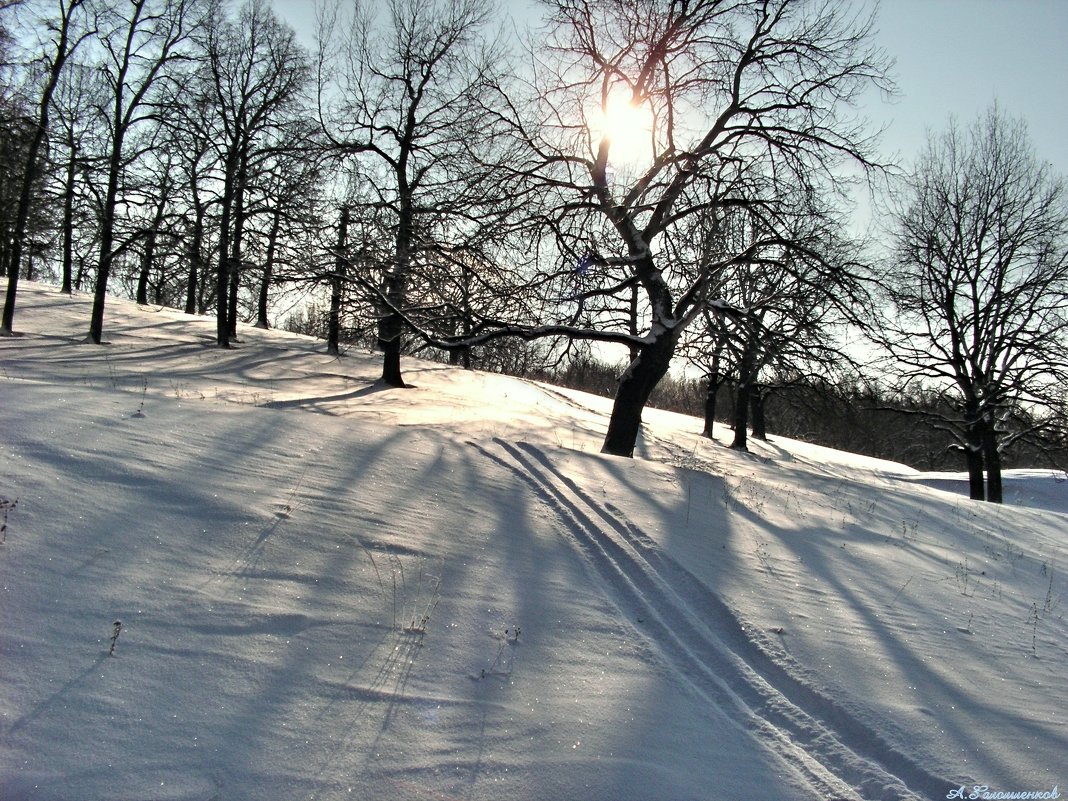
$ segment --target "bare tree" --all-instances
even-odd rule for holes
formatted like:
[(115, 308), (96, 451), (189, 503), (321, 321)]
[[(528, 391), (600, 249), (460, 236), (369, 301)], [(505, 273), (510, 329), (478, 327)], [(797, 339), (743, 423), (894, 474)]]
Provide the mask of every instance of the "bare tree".
[(143, 152), (129, 145), (137, 128), (155, 117), (154, 92), (166, 75), (167, 68), (183, 55), (183, 49), (203, 19), (201, 0), (130, 0), (111, 9), (100, 36), (102, 55), (99, 67), (108, 87), (107, 107), (101, 109), (107, 133), (105, 187), (101, 207), (100, 251), (88, 340), (97, 344), (101, 342), (108, 280), (116, 257), (116, 211), (124, 172)]
[[(72, 62), (64, 72), (53, 99), (53, 108), (55, 135), (51, 137), (54, 163), (58, 174), (55, 178), (63, 209), (60, 223), (61, 243), (61, 291), (69, 295), (79, 282), (77, 278), (84, 273), (90, 249), (76, 253), (79, 238), (85, 240), (87, 231), (95, 228), (95, 215), (91, 215), (86, 198), (86, 191), (94, 165), (93, 153), (100, 150), (92, 141), (96, 134), (93, 124), (93, 109), (99, 103), (104, 86), (96, 72), (83, 63)], [(76, 275), (75, 268), (76, 259), (80, 265)]]
[[(482, 36), (494, 10), (486, 0), (389, 0), (384, 10), (356, 1), (346, 27), (336, 4), (331, 18), (323, 20), (319, 62), (321, 112), (325, 131), (338, 149), (354, 157), (363, 197), (392, 233), (392, 246), (377, 267), (377, 280), (353, 275), (370, 289), (380, 310), (378, 341), (383, 353), (383, 381), (391, 386), (404, 387), (400, 364), (405, 312), (420, 267), (434, 248), (432, 233), (476, 223), (481, 215), (476, 209), (495, 188), (473, 154), (487, 126), (481, 103), (493, 68), (499, 68), (500, 54)], [(344, 27), (343, 40), (330, 36)]]
[[(868, 308), (870, 301), (856, 265), (855, 245), (842, 239), (843, 222), (833, 209), (797, 202), (805, 211), (781, 229), (790, 245), (752, 249), (749, 244), (762, 239), (761, 220), (744, 207), (716, 208), (690, 217), (682, 236), (670, 241), (667, 255), (675, 265), (692, 264), (692, 275), (706, 274), (709, 292), (716, 300), (706, 304), (701, 317), (683, 336), (679, 350), (690, 364), (705, 372), (705, 436), (712, 436), (718, 390), (729, 382), (736, 389), (733, 420), (735, 449), (746, 450), (749, 422), (755, 438), (766, 439), (764, 408), (766, 397), (777, 388), (765, 379), (771, 373), (801, 374), (818, 368), (823, 372), (852, 361), (838, 346), (838, 338), (853, 307)], [(744, 258), (730, 258), (738, 253), (747, 254)]]
[(209, 189), (214, 155), (213, 134), (207, 122), (210, 117), (211, 101), (204, 91), (195, 91), (189, 97), (188, 86), (196, 85), (191, 71), (186, 81), (173, 86), (163, 103), (171, 112), (164, 119), (169, 126), (168, 144), (178, 155), (178, 179), (182, 184), (182, 201), (178, 210), (186, 267), (184, 310), (186, 314), (205, 313), (204, 285), (208, 282), (207, 270), (209, 259), (209, 211), (213, 198)]
[(260, 243), (260, 267), (255, 304), (255, 326), (265, 329), (269, 327), (269, 310), (272, 288), (294, 280), (308, 262), (312, 262), (324, 227), (323, 220), (326, 215), (325, 197), (329, 160), (324, 158), (326, 152), (317, 139), (318, 127), (309, 121), (295, 121), (269, 150), (269, 157), (260, 162), (256, 184), (257, 203), (253, 209), (253, 218), (262, 220), (256, 232)]
[(173, 223), (176, 216), (172, 210), (176, 203), (178, 191), (177, 180), (179, 155), (168, 143), (160, 142), (145, 165), (144, 197), (141, 202), (144, 207), (134, 235), (139, 243), (140, 256), (134, 298), (138, 304), (149, 304), (149, 286), (154, 289), (152, 301), (159, 304), (176, 305), (177, 289), (168, 287), (170, 283), (164, 264), (174, 259), (166, 259), (177, 250), (178, 235)]
[(244, 230), (249, 215), (248, 196), (249, 182), (269, 136), (286, 121), (310, 75), (310, 65), (291, 28), (282, 22), (267, 5), (250, 0), (241, 7), (236, 21), (223, 16), (224, 6), (217, 5), (207, 33), (207, 59), (203, 79), (211, 104), (211, 113), (217, 129), (214, 134), (223, 173), (217, 243), (218, 251), (216, 277), (217, 341), (220, 347), (229, 347), (236, 330), (236, 304)]
[[(1068, 370), (1068, 184), (1037, 158), (1023, 122), (1008, 118), (995, 106), (964, 130), (952, 123), (945, 133), (931, 138), (907, 180), (894, 217), (894, 255), (886, 289), (897, 316), (884, 322), (881, 341), (898, 365), (906, 382), (928, 382), (952, 402), (953, 413), (936, 421), (956, 435), (966, 457), (972, 498), (1001, 502), (1001, 451), (1056, 416)], [(1031, 422), (1019, 428), (1020, 409)], [(1044, 420), (1033, 413), (1044, 409), (1050, 413)]]
[(41, 149), (48, 131), (52, 97), (58, 84), (66, 62), (79, 46), (93, 32), (85, 13), (86, 0), (60, 0), (56, 3), (55, 16), (45, 18), (41, 26), (44, 30), (40, 58), (44, 76), (37, 103), (36, 113), (24, 153), (25, 158), (8, 262), (8, 280), (3, 313), (0, 323), (0, 334), (12, 335), (18, 281), (21, 268), (21, 260), (34, 187), (40, 176)]
[[(570, 324), (548, 325), (522, 335), (559, 334), (627, 344), (634, 356), (619, 381), (603, 452), (632, 456), (649, 394), (668, 370), (682, 333), (712, 300), (712, 276), (725, 266), (798, 247), (817, 257), (819, 250), (792, 238), (790, 222), (805, 212), (809, 198), (828, 195), (849, 164), (874, 169), (871, 141), (863, 126), (847, 115), (852, 104), (871, 84), (889, 89), (885, 57), (870, 44), (872, 17), (852, 3), (829, 0), (760, 0), (624, 3), (611, 0), (560, 0), (548, 3), (548, 38), (532, 55), (531, 101), (512, 100), (511, 113), (499, 118), (526, 147), (512, 162), (518, 191), (526, 191), (539, 226), (555, 240), (558, 287), (573, 281), (575, 289), (558, 293), (578, 306)], [(760, 238), (696, 272), (672, 262), (669, 256), (689, 216), (732, 207), (745, 207), (760, 223)]]

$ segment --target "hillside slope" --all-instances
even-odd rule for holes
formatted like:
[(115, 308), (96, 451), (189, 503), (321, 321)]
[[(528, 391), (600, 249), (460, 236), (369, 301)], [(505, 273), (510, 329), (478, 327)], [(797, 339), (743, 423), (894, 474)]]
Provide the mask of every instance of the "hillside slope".
[(858, 799), (941, 798), (961, 786), (1042, 793), (1067, 784), (1068, 632), (1063, 605), (1067, 564), (1065, 484), (1046, 472), (1018, 477), (1047, 508), (991, 507), (919, 483), (925, 478), (904, 467), (778, 439), (743, 455), (701, 438), (696, 420), (650, 410), (636, 460), (597, 454), (609, 406), (605, 400), (511, 378), (406, 361), (409, 391), (376, 384), (377, 362), (365, 353), (330, 359), (316, 342), (289, 334), (242, 329), (240, 347), (224, 352), (212, 347), (213, 321), (112, 300), (103, 347), (81, 344), (90, 301), (24, 283), (16, 322), (25, 335), (0, 342), (0, 497), (10, 502), (0, 561), (0, 800), (161, 799)]

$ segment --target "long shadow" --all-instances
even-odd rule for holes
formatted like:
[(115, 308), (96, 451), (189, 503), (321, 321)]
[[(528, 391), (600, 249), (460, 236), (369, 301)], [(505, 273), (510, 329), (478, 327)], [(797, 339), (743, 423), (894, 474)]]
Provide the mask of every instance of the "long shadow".
[(390, 390), (394, 388), (381, 381), (377, 381), (371, 385), (352, 391), (329, 396), (307, 397), (281, 401), (272, 401), (262, 404), (264, 408), (277, 409), (312, 409), (327, 414), (332, 414), (329, 410), (316, 408), (324, 404), (339, 403), (364, 397)]
[(90, 676), (94, 674), (105, 661), (109, 658), (107, 652), (101, 652), (91, 664), (42, 701), (38, 702), (31, 710), (14, 721), (8, 729), (9, 733), (15, 733), (32, 723), (44, 714), (56, 707), (71, 691), (79, 689)]
[[(724, 642), (731, 650), (798, 709), (818, 720), (843, 739), (844, 745), (897, 776), (913, 789), (925, 794), (942, 792), (949, 783), (929, 773), (907, 756), (895, 749), (838, 704), (792, 674), (760, 648), (747, 636), (745, 623), (725, 604), (688, 570), (663, 553), (643, 532), (586, 494), (569, 478), (558, 471), (538, 448), (525, 444), (514, 447), (497, 441), (534, 475), (541, 472), (553, 477), (541, 484), (551, 494), (557, 485), (565, 486), (658, 573), (673, 592), (654, 613), (672, 618), (671, 632), (687, 631), (687, 620), (674, 618), (673, 610), (690, 606), (696, 600), (701, 620), (714, 631), (714, 640)], [(720, 675), (733, 673), (732, 689), (746, 698), (751, 710), (764, 710), (761, 714), (802, 741), (809, 737), (822, 738), (798, 727), (788, 714), (776, 715), (768, 699), (758, 692), (747, 692), (747, 685), (752, 681), (718, 659)], [(836, 771), (855, 783), (878, 783), (879, 779), (866, 777), (862, 772), (853, 775), (848, 756), (841, 756)], [(611, 558), (621, 565), (631, 558), (608, 538), (602, 538), (605, 548), (612, 551)], [(648, 597), (655, 597), (655, 591), (643, 583), (639, 573), (630, 571), (628, 579), (639, 584)], [(682, 638), (687, 643), (700, 642), (703, 637), (697, 628)], [(559, 501), (568, 505), (571, 514), (585, 515), (556, 492)], [(587, 519), (586, 524), (596, 530), (601, 525)], [(835, 760), (833, 751), (824, 756)], [(520, 450), (530, 459), (520, 456)]]
[[(974, 711), (973, 720), (989, 721), (1006, 718), (1007, 709), (994, 698), (983, 699), (938, 674), (933, 665), (915, 654), (887, 622), (884, 611), (872, 603), (878, 593), (873, 586), (883, 582), (881, 594), (887, 598), (894, 596), (894, 587), (886, 583), (889, 572), (872, 570), (863, 589), (850, 584), (820, 548), (811, 547), (813, 538), (824, 540), (831, 536), (845, 545), (883, 545), (900, 548), (912, 558), (931, 565), (932, 571), (946, 566), (933, 553), (933, 547), (946, 547), (932, 542), (895, 540), (893, 546), (888, 545), (890, 537), (874, 532), (875, 518), (881, 513), (869, 511), (860, 500), (868, 489), (856, 478), (837, 478), (832, 471), (825, 471), (824, 484), (838, 496), (834, 503), (843, 505), (843, 520), (861, 514), (874, 517), (862, 526), (853, 523), (853, 531), (835, 533), (805, 525), (803, 521), (788, 529), (770, 522), (765, 514), (737, 504), (733, 512), (804, 565), (804, 570), (814, 583), (826, 587), (827, 594), (842, 601), (845, 609), (857, 617), (864, 627), (879, 644), (878, 650), (896, 660), (898, 672), (921, 690), (945, 698), (953, 710)], [(995, 759), (999, 755), (984, 753), (981, 726), (968, 725), (966, 716), (951, 711), (939, 719), (939, 727), (972, 753)], [(1050, 729), (1021, 714), (1008, 715), (1021, 734), (1039, 740), (1051, 737)], [(811, 474), (805, 474), (803, 468), (777, 464), (776, 471), (787, 481), (812, 481)], [(863, 656), (858, 653), (858, 667), (846, 671), (863, 675), (868, 665)], [(894, 521), (883, 511), (880, 523), (892, 532)], [(939, 517), (938, 511), (928, 511), (932, 522)], [(989, 775), (974, 778), (993, 782)], [(884, 492), (882, 503), (888, 503)]]

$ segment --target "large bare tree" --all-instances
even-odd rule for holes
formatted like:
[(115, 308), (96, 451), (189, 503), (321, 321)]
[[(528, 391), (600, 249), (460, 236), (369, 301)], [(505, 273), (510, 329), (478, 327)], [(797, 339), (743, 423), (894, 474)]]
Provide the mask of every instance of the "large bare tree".
[(884, 322), (882, 340), (907, 381), (926, 382), (950, 401), (953, 412), (935, 421), (958, 436), (969, 469), (971, 498), (1001, 502), (1001, 451), (1015, 440), (1034, 432), (1031, 424), (1019, 429), (1014, 423), (1022, 406), (1029, 420), (1047, 424), (1056, 419), (1068, 373), (1068, 183), (1037, 157), (1023, 122), (1007, 117), (995, 106), (965, 129), (954, 123), (943, 133), (932, 137), (906, 180), (895, 216), (893, 268), (885, 285), (897, 316)]
[[(871, 43), (872, 10), (845, 0), (652, 0), (641, 4), (601, 0), (555, 0), (548, 2), (547, 39), (538, 41), (531, 57), (530, 101), (512, 100), (511, 113), (499, 119), (525, 146), (522, 157), (512, 159), (517, 187), (539, 189), (528, 196), (542, 233), (556, 239), (556, 280), (575, 289), (559, 293), (580, 306), (572, 325), (545, 325), (541, 331), (627, 344), (633, 360), (620, 378), (603, 452), (627, 456), (633, 453), (645, 405), (654, 387), (668, 370), (683, 331), (712, 301), (710, 277), (729, 264), (800, 246), (810, 256), (820, 256), (816, 243), (794, 241), (791, 225), (815, 197), (826, 196), (849, 173), (862, 176), (874, 167), (873, 144), (865, 126), (851, 116), (855, 100), (873, 84), (888, 90), (887, 60)], [(741, 206), (759, 221), (760, 236), (698, 272), (673, 262), (671, 241), (683, 235), (690, 216)]]

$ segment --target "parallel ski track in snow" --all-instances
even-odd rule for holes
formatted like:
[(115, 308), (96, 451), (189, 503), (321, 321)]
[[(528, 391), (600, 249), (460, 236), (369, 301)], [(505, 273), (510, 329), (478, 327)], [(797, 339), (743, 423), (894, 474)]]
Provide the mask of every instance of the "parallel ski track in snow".
[(654, 541), (626, 519), (610, 503), (599, 503), (558, 470), (539, 448), (526, 443), (513, 444), (496, 437), (493, 448), (470, 442), (477, 450), (527, 483), (564, 523), (578, 549), (607, 586), (616, 606), (645, 633), (699, 695), (724, 710), (738, 709), (747, 729), (783, 757), (822, 799), (859, 799), (875, 801), (944, 797), (950, 782), (934, 776), (890, 745), (838, 703), (796, 677), (759, 647), (732, 609), (683, 566), (663, 553)]

